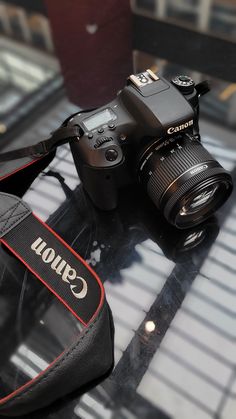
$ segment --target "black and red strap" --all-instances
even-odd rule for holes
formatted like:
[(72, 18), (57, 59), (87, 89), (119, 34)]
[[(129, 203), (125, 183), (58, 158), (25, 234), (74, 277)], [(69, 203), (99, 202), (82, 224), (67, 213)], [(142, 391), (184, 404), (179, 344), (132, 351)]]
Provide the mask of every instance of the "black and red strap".
[(0, 242), (4, 245), (55, 295), (82, 324), (86, 326), (95, 318), (103, 303), (104, 299), (104, 289), (100, 280), (96, 274), (74, 250), (46, 224), (34, 215), (28, 205), (16, 196), (0, 193)]

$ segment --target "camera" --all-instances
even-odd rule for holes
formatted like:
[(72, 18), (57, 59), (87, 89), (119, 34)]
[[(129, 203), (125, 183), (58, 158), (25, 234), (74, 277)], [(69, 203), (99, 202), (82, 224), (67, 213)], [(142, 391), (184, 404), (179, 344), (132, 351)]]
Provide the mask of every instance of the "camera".
[(220, 207), (229, 196), (232, 190), (232, 179), (230, 175), (202, 145), (199, 130), (199, 98), (210, 90), (207, 81), (197, 84), (187, 75), (178, 75), (170, 81), (158, 76), (149, 69), (144, 72), (130, 76), (125, 87), (118, 94), (112, 102), (95, 110), (77, 113), (67, 120), (67, 127), (79, 126), (84, 134), (75, 141), (71, 142), (71, 148), (77, 170), (84, 188), (96, 207), (103, 210), (112, 210), (118, 205), (120, 187), (140, 184), (146, 191), (148, 196), (169, 222), (179, 228), (186, 228), (201, 223)]

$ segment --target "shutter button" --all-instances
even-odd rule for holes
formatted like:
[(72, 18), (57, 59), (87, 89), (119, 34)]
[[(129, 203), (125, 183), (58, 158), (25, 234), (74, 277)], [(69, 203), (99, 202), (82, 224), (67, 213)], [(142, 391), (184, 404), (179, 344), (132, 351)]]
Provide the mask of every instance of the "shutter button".
[(118, 152), (114, 149), (108, 149), (105, 154), (106, 159), (109, 161), (111, 161), (111, 162), (116, 160), (118, 156)]

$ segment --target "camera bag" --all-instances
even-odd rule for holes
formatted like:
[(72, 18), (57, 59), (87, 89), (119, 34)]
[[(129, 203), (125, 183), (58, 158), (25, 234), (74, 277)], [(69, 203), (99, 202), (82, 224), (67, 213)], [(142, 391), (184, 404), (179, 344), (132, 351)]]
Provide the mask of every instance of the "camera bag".
[[(114, 330), (111, 312), (106, 300), (103, 286), (97, 275), (73, 249), (46, 224), (34, 215), (28, 205), (18, 197), (4, 193), (0, 193), (0, 225), (1, 259), (7, 259), (7, 269), (11, 263), (12, 272), (16, 270), (20, 276), (17, 280), (21, 293), (22, 281), (21, 274), (29, 274), (28, 282), (29, 286), (40, 287), (49, 294), (49, 305), (54, 302), (69, 315), (67, 321), (76, 321), (76, 329), (68, 345), (44, 368), (35, 376), (27, 377), (21, 372), (21, 380), (18, 379), (19, 370), (13, 378), (6, 367), (0, 368), (0, 415), (13, 416), (22, 415), (45, 406), (73, 391), (81, 389), (106, 374), (113, 366), (113, 349)], [(4, 269), (2, 275), (0, 290), (1, 303), (5, 301), (6, 308), (8, 299), (14, 295), (13, 283)], [(9, 365), (19, 352), (20, 343), (16, 340), (15, 345), (5, 353), (10, 357), (3, 365)], [(36, 292), (30, 294), (29, 305), (40, 294), (36, 288)], [(1, 339), (0, 346), (4, 347), (5, 340)], [(9, 388), (8, 380), (14, 383)], [(7, 329), (7, 337), (11, 330)], [(2, 325), (0, 323), (0, 334)]]

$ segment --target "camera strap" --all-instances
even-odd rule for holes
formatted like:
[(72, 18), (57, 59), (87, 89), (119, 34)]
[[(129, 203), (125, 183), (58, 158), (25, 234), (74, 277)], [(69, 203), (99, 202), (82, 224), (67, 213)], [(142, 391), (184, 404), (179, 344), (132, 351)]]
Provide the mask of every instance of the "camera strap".
[(37, 158), (42, 157), (55, 150), (57, 147), (72, 141), (79, 138), (83, 135), (83, 130), (79, 126), (75, 126), (71, 127), (62, 126), (54, 132), (52, 132), (51, 137), (34, 145), (10, 151), (0, 154), (0, 162), (3, 162), (20, 159), (29, 156)]
[(76, 252), (59, 236), (45, 223), (33, 214), (30, 207), (26, 203), (16, 196), (4, 193), (0, 193), (0, 243), (2, 244), (31, 271), (35, 278), (39, 279), (74, 316), (78, 318), (83, 325), (87, 326), (96, 315), (104, 301), (104, 291), (102, 283), (96, 274)]

